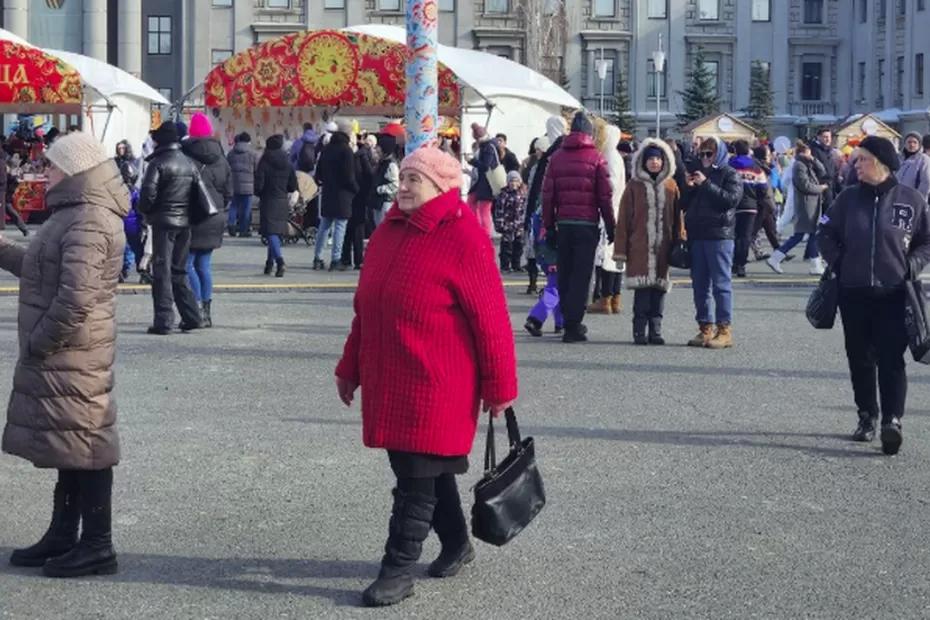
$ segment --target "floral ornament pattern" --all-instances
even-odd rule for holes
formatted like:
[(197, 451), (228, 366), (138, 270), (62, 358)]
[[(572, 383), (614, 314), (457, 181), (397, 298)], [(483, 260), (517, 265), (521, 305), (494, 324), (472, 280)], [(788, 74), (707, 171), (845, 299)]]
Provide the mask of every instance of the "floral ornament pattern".
[[(405, 68), (411, 53), (406, 46), (373, 36), (334, 30), (318, 30), (288, 34), (237, 54), (212, 70), (205, 80), (205, 102), (207, 107), (228, 108), (340, 106), (354, 108), (355, 113), (400, 115), (405, 103)], [(434, 86), (433, 90), (443, 114), (456, 117), (460, 113), (461, 87), (455, 75), (446, 67), (438, 65), (438, 89)], [(425, 17), (432, 13), (428, 6), (420, 11)]]
[(440, 104), (439, 98), (440, 82), (439, 75), (437, 18), (438, 12), (435, 0), (406, 0), (407, 47), (412, 52), (406, 66), (406, 100), (405, 109), (406, 131), (406, 150), (408, 154), (421, 147), (435, 144)]
[(51, 105), (80, 105), (83, 95), (80, 76), (76, 70), (57, 58), (48, 55), (36, 48), (28, 47), (4, 40), (0, 42), (0, 104), (20, 103), (34, 106)]

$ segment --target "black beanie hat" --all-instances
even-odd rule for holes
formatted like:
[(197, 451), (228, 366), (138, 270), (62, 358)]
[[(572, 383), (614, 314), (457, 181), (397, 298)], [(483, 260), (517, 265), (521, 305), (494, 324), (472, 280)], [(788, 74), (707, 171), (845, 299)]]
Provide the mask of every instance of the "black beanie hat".
[(652, 157), (658, 157), (664, 161), (665, 159), (665, 155), (663, 151), (658, 145), (650, 144), (644, 148), (642, 160), (644, 167), (647, 160)]
[(174, 122), (170, 121), (164, 121), (162, 125), (150, 133), (153, 140), (157, 145), (162, 146), (178, 142), (179, 138), (177, 128)]
[(268, 138), (266, 144), (267, 150), (277, 150), (283, 147), (284, 140), (282, 134), (275, 134)]
[(765, 145), (758, 145), (752, 149), (753, 156), (760, 160), (764, 160), (769, 151), (768, 147)]
[(859, 147), (867, 151), (892, 172), (895, 172), (899, 167), (899, 160), (898, 155), (894, 146), (890, 140), (876, 136), (868, 136), (860, 143)]
[(584, 111), (577, 111), (573, 119), (571, 125), (571, 132), (577, 132), (586, 134), (593, 137), (594, 129), (592, 122)]
[(236, 140), (237, 142), (250, 143), (251, 141), (251, 137), (249, 133), (244, 131), (238, 135)]

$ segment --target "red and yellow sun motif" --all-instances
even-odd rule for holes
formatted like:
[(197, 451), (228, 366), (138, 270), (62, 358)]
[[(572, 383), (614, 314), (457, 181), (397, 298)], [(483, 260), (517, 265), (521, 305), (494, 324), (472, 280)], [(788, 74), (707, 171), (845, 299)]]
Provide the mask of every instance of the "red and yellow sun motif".
[(336, 99), (348, 90), (355, 80), (359, 67), (359, 60), (355, 49), (345, 37), (333, 32), (322, 32), (308, 37), (300, 51), (298, 76), (304, 89), (325, 100)]

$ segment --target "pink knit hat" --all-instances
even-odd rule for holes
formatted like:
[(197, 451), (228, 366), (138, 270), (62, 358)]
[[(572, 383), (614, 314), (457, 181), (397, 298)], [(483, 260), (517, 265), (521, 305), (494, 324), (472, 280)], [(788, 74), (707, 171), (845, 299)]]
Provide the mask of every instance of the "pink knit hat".
[(213, 128), (210, 119), (205, 114), (198, 112), (192, 116), (189, 127), (189, 136), (193, 138), (212, 137), (213, 133)]
[(472, 135), (475, 140), (480, 140), (487, 136), (487, 131), (485, 127), (476, 122), (471, 124)]
[(400, 166), (400, 170), (414, 170), (433, 181), (442, 193), (462, 187), (462, 172), (459, 162), (453, 157), (434, 147), (425, 147), (417, 150), (404, 158)]

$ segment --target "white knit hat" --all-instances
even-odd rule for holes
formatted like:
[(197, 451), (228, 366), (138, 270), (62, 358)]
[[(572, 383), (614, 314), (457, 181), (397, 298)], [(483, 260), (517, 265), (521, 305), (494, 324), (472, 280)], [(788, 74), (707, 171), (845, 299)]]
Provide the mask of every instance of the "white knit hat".
[(47, 159), (65, 174), (70, 177), (92, 169), (110, 159), (99, 141), (89, 134), (77, 130), (57, 139), (47, 151), (45, 155)]

